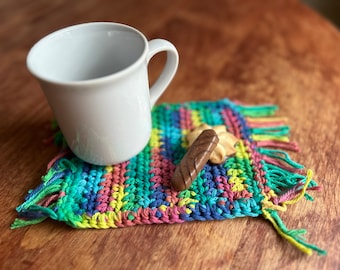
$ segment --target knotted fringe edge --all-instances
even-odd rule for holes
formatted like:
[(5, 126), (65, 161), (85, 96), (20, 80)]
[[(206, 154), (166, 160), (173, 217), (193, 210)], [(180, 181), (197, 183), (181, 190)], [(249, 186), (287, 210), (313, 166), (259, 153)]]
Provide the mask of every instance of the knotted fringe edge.
[(252, 149), (253, 145), (248, 145), (248, 150), (253, 156), (253, 160), (258, 163), (260, 169), (255, 172), (255, 178), (259, 183), (264, 185), (263, 191), (262, 212), (263, 217), (271, 222), (278, 234), (304, 253), (311, 255), (314, 249), (320, 255), (325, 255), (328, 253), (314, 245), (308, 244), (302, 236), (306, 231), (305, 229), (295, 230), (288, 230), (279, 216), (277, 211), (286, 211), (287, 205), (296, 203), (303, 197), (309, 200), (314, 200), (311, 196), (306, 193), (307, 190), (320, 190), (320, 188), (312, 179), (313, 172), (309, 170), (305, 173), (304, 166), (292, 160), (284, 150), (289, 151), (300, 151), (297, 144), (289, 141), (289, 127), (286, 125), (287, 119), (282, 117), (267, 117), (274, 115), (278, 107), (273, 105), (259, 106), (248, 106), (238, 105), (239, 110), (246, 120), (247, 124), (246, 126), (250, 128), (251, 133), (250, 137), (253, 139), (256, 150)]
[[(280, 235), (304, 253), (311, 255), (313, 250), (318, 252), (319, 255), (325, 255), (326, 251), (305, 242), (301, 235), (307, 231), (304, 230), (288, 230), (280, 218), (277, 211), (286, 211), (287, 205), (295, 203), (304, 197), (310, 200), (314, 199), (305, 192), (308, 190), (316, 190), (320, 189), (312, 179), (312, 172), (308, 171), (306, 176), (304, 172), (304, 167), (290, 159), (289, 155), (284, 150), (299, 151), (297, 144), (288, 140), (289, 128), (286, 124), (286, 119), (281, 117), (269, 117), (275, 114), (278, 107), (273, 105), (257, 106), (246, 106), (238, 104), (233, 106), (234, 110), (239, 112), (241, 116), (237, 119), (245, 120), (238, 125), (244, 126), (244, 136), (249, 137), (252, 141), (250, 144), (243, 146), (245, 151), (252, 155), (254, 162), (259, 166), (254, 168), (254, 177), (263, 191), (262, 214), (265, 219), (269, 220)], [(64, 178), (72, 169), (73, 164), (63, 157), (69, 153), (64, 151), (49, 163), (46, 175), (42, 178), (43, 183), (35, 189), (30, 191), (26, 197), (25, 202), (16, 209), (20, 216), (15, 220), (11, 226), (12, 229), (18, 228), (42, 222), (48, 217), (55, 220), (64, 221), (72, 227), (79, 228), (77, 220), (80, 218), (71, 213), (62, 218), (58, 216), (58, 205), (65, 194), (62, 193), (62, 185)], [(55, 135), (58, 145), (63, 140), (62, 136), (60, 132)], [(114, 221), (107, 221), (97, 220), (97, 223), (105, 222), (114, 224)], [(52, 166), (59, 159), (58, 166)], [(91, 222), (94, 228), (96, 222)]]
[(62, 194), (62, 184), (64, 181), (64, 176), (70, 171), (68, 167), (69, 162), (65, 159), (60, 161), (58, 168), (53, 166), (56, 161), (63, 158), (68, 152), (62, 152), (49, 162), (46, 175), (42, 177), (42, 183), (37, 187), (29, 191), (25, 198), (23, 203), (16, 208), (19, 217), (15, 220), (11, 226), (12, 229), (14, 229), (30, 225), (37, 224), (48, 218), (58, 220), (57, 209), (56, 207), (59, 200), (65, 194)]

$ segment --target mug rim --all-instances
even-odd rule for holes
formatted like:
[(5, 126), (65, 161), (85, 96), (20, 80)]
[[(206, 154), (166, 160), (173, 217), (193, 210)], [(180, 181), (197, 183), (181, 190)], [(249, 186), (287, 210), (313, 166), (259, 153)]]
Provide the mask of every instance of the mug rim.
[[(114, 78), (118, 78), (124, 76), (132, 70), (142, 62), (143, 62), (147, 55), (148, 41), (143, 33), (137, 29), (129, 25), (121, 23), (111, 22), (86, 22), (65, 27), (52, 32), (48, 34), (40, 39), (32, 46), (27, 55), (26, 60), (26, 65), (28, 69), (34, 76), (40, 80), (50, 83), (61, 85), (75, 86), (92, 84), (94, 83), (105, 82)], [(85, 27), (90, 25), (98, 25), (115, 27), (119, 27), (123, 29), (126, 29), (137, 34), (143, 40), (144, 46), (143, 50), (139, 57), (130, 65), (120, 70), (107, 75), (96, 78), (81, 80), (76, 80), (72, 81), (52, 79), (47, 76), (41, 75), (40, 72), (37, 72), (35, 67), (33, 67), (32, 60), (33, 55), (34, 51), (38, 49), (38, 46), (47, 41), (57, 36), (75, 29)]]

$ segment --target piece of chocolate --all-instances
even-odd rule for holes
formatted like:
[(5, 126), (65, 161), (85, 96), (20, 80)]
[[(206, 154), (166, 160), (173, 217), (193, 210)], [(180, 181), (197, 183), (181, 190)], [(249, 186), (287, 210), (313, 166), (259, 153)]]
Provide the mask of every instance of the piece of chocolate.
[(214, 164), (219, 164), (223, 163), (226, 159), (228, 157), (235, 154), (236, 150), (235, 146), (239, 139), (235, 137), (232, 133), (227, 132), (225, 125), (210, 126), (204, 123), (194, 129), (189, 133), (187, 134), (187, 138), (189, 147), (204, 130), (209, 129), (213, 129), (216, 133), (219, 139), (218, 144), (213, 151), (210, 156), (209, 161)]
[(206, 163), (209, 159), (212, 152), (215, 148), (219, 141), (219, 139), (216, 133), (213, 129), (207, 129), (202, 132), (192, 144), (177, 167), (173, 175), (172, 180), (172, 185), (175, 190), (180, 191), (187, 189), (191, 186), (192, 182), (196, 179), (199, 173), (203, 168)]

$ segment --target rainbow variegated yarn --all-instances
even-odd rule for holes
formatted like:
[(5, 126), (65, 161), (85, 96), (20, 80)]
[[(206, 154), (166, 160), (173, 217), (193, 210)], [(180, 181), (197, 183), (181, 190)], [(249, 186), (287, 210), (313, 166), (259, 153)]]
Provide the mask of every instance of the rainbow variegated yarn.
[[(19, 215), (11, 227), (15, 228), (40, 222), (48, 217), (65, 222), (74, 228), (95, 228), (100, 229), (132, 226), (139, 224), (180, 223), (188, 221), (221, 220), (247, 216), (255, 217), (262, 216), (271, 222), (279, 234), (308, 255), (315, 249), (319, 254), (326, 254), (323, 250), (307, 243), (298, 235), (304, 231), (288, 230), (280, 219), (278, 212), (285, 210), (288, 204), (295, 203), (303, 197), (311, 199), (305, 190), (318, 188), (312, 178), (311, 170), (305, 171), (301, 165), (291, 160), (286, 151), (298, 149), (296, 144), (288, 140), (289, 130), (284, 118), (272, 117), (278, 107), (272, 105), (258, 106), (239, 105), (225, 99), (216, 101), (191, 102), (176, 104), (163, 104), (155, 106), (152, 112), (153, 129), (150, 141), (143, 151), (129, 161), (113, 166), (96, 166), (84, 162), (68, 151), (64, 151), (51, 162), (40, 186), (29, 192), (24, 203), (17, 208)], [(175, 168), (187, 150), (186, 134), (202, 123), (213, 125), (225, 125), (228, 131), (240, 139), (236, 155), (229, 158), (222, 164), (218, 165), (207, 163), (190, 188), (181, 192), (177, 192), (171, 188), (170, 181)]]

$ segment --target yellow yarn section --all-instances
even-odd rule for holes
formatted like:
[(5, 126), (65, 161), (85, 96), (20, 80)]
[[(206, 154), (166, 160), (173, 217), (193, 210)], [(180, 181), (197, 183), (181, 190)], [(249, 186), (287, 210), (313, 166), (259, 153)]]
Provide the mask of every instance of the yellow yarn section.
[[(244, 180), (245, 182), (246, 178), (242, 176), (244, 172), (244, 170), (231, 168), (227, 171), (227, 175), (230, 176), (228, 183), (232, 185), (231, 191), (236, 192), (240, 192), (246, 189), (247, 185), (244, 185)], [(250, 157), (244, 144), (243, 141), (239, 141), (235, 146), (236, 151), (235, 156), (237, 158), (250, 160)]]
[(201, 118), (198, 111), (192, 110), (191, 113), (191, 118), (193, 125), (194, 127), (195, 125), (195, 127), (200, 125), (201, 123)]
[(251, 160), (248, 152), (247, 151), (247, 150), (243, 142), (243, 141), (240, 140), (235, 146), (236, 152), (235, 156), (238, 158), (244, 159)]
[[(277, 196), (276, 195), (276, 193), (274, 197), (273, 192), (274, 193), (271, 189), (267, 194), (263, 192), (261, 193), (264, 197), (264, 199), (262, 201), (262, 207), (266, 209), (271, 209), (279, 211), (286, 211), (287, 209), (286, 205), (285, 204), (279, 205), (274, 204), (270, 199)], [(271, 195), (273, 196), (270, 196)]]
[(163, 211), (166, 211), (167, 210), (167, 206), (166, 205), (163, 205), (159, 206), (159, 209)]
[(287, 142), (289, 142), (289, 138), (286, 136), (278, 136), (266, 135), (262, 135), (254, 134), (250, 136), (252, 137), (251, 138), (256, 141), (260, 141), (273, 140)]
[[(196, 199), (193, 199), (197, 194), (193, 191), (186, 190), (182, 192), (183, 196), (184, 197), (179, 200), (178, 205), (179, 207), (188, 206), (194, 208), (196, 203), (200, 201)], [(185, 209), (185, 210), (187, 214), (193, 213), (192, 212), (192, 210), (188, 208)]]
[(274, 219), (266, 209), (262, 209), (264, 218), (265, 218), (270, 221), (280, 236), (287, 240), (288, 241), (297, 248), (308, 255), (312, 255), (312, 249), (309, 248), (298, 242), (292, 237), (281, 230), (277, 223)]
[(149, 139), (150, 143), (150, 146), (153, 148), (160, 148), (161, 144), (160, 142), (161, 134), (161, 130), (154, 128), (153, 128), (151, 132), (150, 141)]
[(109, 205), (114, 209), (114, 212), (118, 213), (120, 212), (122, 207), (127, 204), (127, 202), (123, 202), (123, 198), (129, 194), (124, 192), (124, 186), (118, 184), (114, 184), (112, 187), (112, 196), (113, 200), (111, 201)]
[(117, 228), (116, 223), (117, 222), (121, 222), (121, 218), (120, 214), (116, 214), (116, 213), (112, 211), (109, 211), (105, 213), (96, 213), (90, 217), (88, 215), (84, 214), (82, 216), (82, 222), (78, 222), (77, 221), (76, 226), (80, 228), (91, 228), (102, 229), (113, 228)]
[(182, 207), (183, 206), (198, 203), (196, 202), (200, 202), (196, 199), (188, 198), (184, 198), (179, 201), (178, 206)]
[(192, 212), (192, 210), (191, 210), (187, 208), (188, 209), (185, 209), (186, 214), (191, 214)]
[(280, 122), (286, 122), (289, 120), (285, 117), (257, 117), (259, 118), (246, 117), (246, 120), (250, 122), (263, 123)]
[(181, 145), (183, 148), (187, 148), (188, 146), (188, 142), (186, 138), (187, 134), (191, 131), (187, 129), (183, 129), (181, 132), (182, 136), (182, 140)]
[(243, 183), (246, 178), (239, 176), (244, 172), (240, 169), (229, 169), (227, 173), (230, 177), (231, 176), (228, 181), (229, 184), (232, 184), (232, 189), (230, 189), (234, 192), (238, 191), (239, 192), (245, 190)]
[(312, 170), (308, 170), (307, 173), (305, 183), (301, 192), (298, 196), (291, 200), (287, 201), (282, 204), (287, 205), (293, 204), (297, 202), (302, 198), (303, 198), (305, 194), (310, 182), (311, 182), (313, 175), (313, 174)]
[(110, 166), (106, 166), (105, 169), (107, 173), (111, 173), (113, 170), (113, 166), (112, 165)]

